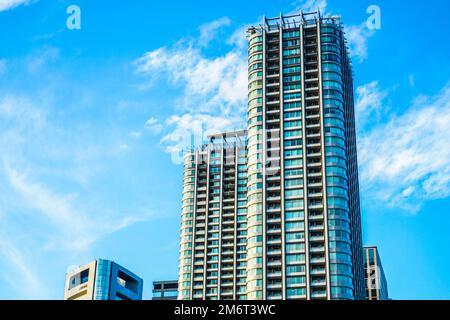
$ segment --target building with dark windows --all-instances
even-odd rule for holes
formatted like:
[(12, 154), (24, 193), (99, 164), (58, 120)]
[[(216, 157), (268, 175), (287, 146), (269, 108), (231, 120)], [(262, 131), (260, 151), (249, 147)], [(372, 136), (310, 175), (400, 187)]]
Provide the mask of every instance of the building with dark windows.
[(175, 281), (155, 281), (153, 284), (153, 296), (152, 300), (176, 300), (178, 296), (178, 280), (173, 280)]
[(109, 260), (98, 259), (88, 264), (78, 268), (70, 272), (66, 275), (66, 280), (64, 296), (65, 300), (142, 300), (143, 280), (127, 269)]
[(246, 216), (247, 208), (247, 168), (246, 131), (238, 131), (209, 136), (209, 143), (186, 153), (184, 160), (184, 179), (181, 236), (179, 280), (179, 298), (185, 300), (200, 299), (204, 300), (231, 299), (246, 299), (246, 244), (247, 220)]
[(378, 248), (374, 246), (372, 247), (365, 247), (364, 250), (365, 281), (366, 285), (366, 300), (389, 300), (387, 280), (386, 279), (383, 267), (381, 261)]
[(323, 16), (316, 12), (263, 19), (263, 24), (248, 29), (248, 120), (246, 148), (214, 140), (198, 150), (187, 153), (185, 160), (179, 286), (179, 299), (229, 299), (268, 300), (290, 299), (321, 300), (363, 300), (365, 296), (362, 238), (359, 197), (352, 70), (343, 27), (338, 16)]

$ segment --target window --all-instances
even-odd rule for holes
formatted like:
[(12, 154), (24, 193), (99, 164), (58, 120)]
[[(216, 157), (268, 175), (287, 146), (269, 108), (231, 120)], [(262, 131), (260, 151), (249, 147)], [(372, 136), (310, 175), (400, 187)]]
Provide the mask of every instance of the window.
[(287, 223), (286, 224), (286, 231), (299, 230), (303, 230), (304, 228), (304, 222), (289, 222)]
[(287, 244), (286, 247), (286, 252), (289, 253), (297, 252), (301, 252), (305, 250), (305, 244), (303, 243), (297, 243), (293, 244)]
[(303, 189), (295, 189), (293, 190), (289, 190), (285, 191), (285, 197), (287, 198), (298, 197), (302, 197), (303, 195)]
[[(304, 212), (302, 211), (287, 211), (286, 214), (286, 220), (293, 220), (300, 219), (304, 219)], [(302, 191), (301, 193), (303, 194), (303, 190), (300, 191)]]
[(295, 285), (304, 284), (306, 281), (305, 277), (289, 277), (286, 279), (288, 287), (290, 285)]
[(303, 186), (303, 179), (288, 179), (290, 180), (285, 180), (285, 187)]
[(287, 254), (286, 257), (286, 263), (289, 264), (293, 264), (303, 262), (305, 261), (305, 255), (303, 254)]
[(300, 49), (298, 48), (294, 48), (296, 49), (291, 49), (283, 50), (283, 56), (299, 55), (300, 53)]
[(304, 207), (304, 201), (302, 200), (287, 200), (285, 203), (285, 208), (286, 210), (291, 209), (303, 209)]
[(284, 32), (283, 34), (283, 38), (289, 38), (300, 37), (300, 32), (298, 31), (292, 31), (288, 32)]
[(301, 112), (299, 111), (294, 111), (290, 112), (285, 112), (284, 114), (284, 118), (287, 119), (296, 118), (300, 118), (301, 116)]
[(287, 296), (288, 298), (292, 297), (305, 296), (306, 294), (306, 289), (304, 288), (288, 288), (286, 292), (287, 292)]
[(288, 276), (297, 273), (303, 273), (307, 270), (306, 269), (304, 265), (296, 265), (292, 266), (287, 266), (286, 268), (286, 272)]
[(304, 233), (302, 232), (294, 232), (292, 233), (287, 233), (286, 236), (286, 241), (296, 241), (303, 240), (304, 238)]

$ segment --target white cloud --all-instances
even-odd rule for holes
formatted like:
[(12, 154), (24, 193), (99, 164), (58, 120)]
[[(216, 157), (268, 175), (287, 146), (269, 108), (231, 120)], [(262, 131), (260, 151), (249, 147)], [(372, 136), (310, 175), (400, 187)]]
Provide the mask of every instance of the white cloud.
[(310, 12), (314, 12), (318, 10), (319, 9), (323, 14), (326, 10), (328, 5), (327, 0), (300, 0), (295, 2), (296, 7), (296, 11), (298, 11), (302, 10), (306, 13)]
[(189, 108), (194, 108), (203, 112), (218, 108), (223, 112), (230, 112), (230, 108), (234, 107), (238, 104), (244, 104), (246, 99), (247, 69), (246, 59), (242, 52), (236, 50), (232, 50), (219, 57), (209, 58), (204, 57), (199, 48), (195, 47), (191, 44), (180, 43), (172, 48), (167, 48), (163, 47), (147, 53), (137, 61), (137, 70), (141, 73), (147, 74), (151, 77), (155, 77), (159, 75), (167, 75), (173, 85), (184, 85), (184, 94), (181, 100), (183, 106)]
[(27, 5), (32, 2), (34, 1), (30, 0), (0, 0), (0, 12), (3, 11), (5, 11), (13, 9), (21, 5)]
[[(99, 189), (95, 186), (97, 179), (103, 179), (102, 174), (109, 169), (110, 158), (118, 157), (111, 148), (118, 145), (117, 139), (95, 140), (98, 136), (87, 133), (89, 127), (83, 122), (81, 131), (71, 120), (60, 124), (59, 117), (61, 111), (56, 101), (41, 92), (32, 96), (8, 95), (0, 98), (0, 266), (2, 275), (11, 279), (17, 279), (10, 285), (20, 298), (46, 298), (47, 296), (40, 279), (49, 279), (42, 269), (42, 262), (59, 256), (60, 263), (76, 260), (89, 254), (95, 244), (109, 235), (141, 221), (147, 221), (153, 218), (152, 213), (135, 205), (119, 208), (104, 200), (105, 195), (116, 191)], [(121, 134), (116, 134), (119, 141), (123, 138)], [(40, 261), (41, 265), (37, 265), (36, 261)], [(25, 267), (33, 264), (33, 268)]]
[(129, 136), (134, 139), (136, 139), (136, 140), (141, 138), (142, 136), (142, 132), (137, 131), (133, 131), (129, 133)]
[(47, 289), (40, 279), (39, 275), (35, 271), (36, 266), (29, 262), (29, 258), (10, 241), (6, 237), (0, 239), (0, 256), (10, 267), (8, 272), (4, 270), (2, 275), (5, 281), (9, 283), (10, 286), (27, 298), (30, 299), (40, 296), (47, 296)]
[(66, 248), (73, 253), (86, 251), (91, 245), (104, 236), (124, 228), (134, 223), (149, 218), (146, 216), (126, 216), (118, 218), (102, 215), (101, 211), (94, 214), (88, 214), (75, 204), (79, 201), (77, 194), (58, 194), (44, 185), (30, 180), (28, 174), (14, 169), (7, 163), (5, 163), (4, 172), (11, 186), (23, 201), (24, 205), (40, 214), (43, 219), (54, 229), (46, 246), (49, 248)]
[(207, 46), (211, 40), (213, 40), (216, 36), (219, 29), (223, 27), (228, 26), (231, 24), (231, 20), (227, 17), (223, 17), (219, 19), (202, 25), (201, 25), (199, 29), (200, 29), (200, 35), (198, 41), (199, 45), (202, 46)]
[(386, 112), (386, 105), (387, 104), (383, 103), (388, 94), (387, 92), (380, 89), (378, 81), (374, 81), (372, 82), (358, 87), (356, 91), (356, 115), (358, 126), (362, 129), (366, 124), (369, 121), (373, 123), (375, 120), (379, 120), (382, 111)]
[(349, 46), (351, 58), (356, 58), (359, 64), (368, 58), (368, 39), (374, 35), (376, 31), (368, 29), (367, 25), (365, 22), (359, 25), (354, 25), (346, 26), (345, 29), (346, 36)]
[(416, 99), (406, 112), (400, 115), (394, 116), (386, 123), (380, 124), (371, 130), (360, 134), (359, 145), (359, 156), (361, 171), (362, 190), (368, 194), (382, 200), (395, 207), (399, 207), (415, 212), (420, 209), (423, 202), (432, 199), (444, 198), (450, 196), (450, 149), (448, 128), (450, 128), (450, 85), (447, 85), (437, 96), (431, 97), (422, 96)]
[(166, 124), (173, 131), (162, 138), (161, 142), (166, 146), (166, 151), (177, 154), (181, 152), (184, 149), (193, 146), (199, 146), (204, 142), (208, 135), (219, 133), (227, 130), (242, 129), (242, 119), (239, 117), (225, 117), (216, 115), (200, 114), (194, 114), (174, 115), (167, 119)]
[(163, 125), (159, 122), (159, 120), (153, 117), (151, 117), (146, 121), (145, 125), (152, 133), (156, 135), (160, 133), (163, 129)]
[(248, 44), (247, 40), (246, 33), (247, 30), (249, 25), (255, 25), (259, 24), (260, 21), (262, 21), (262, 17), (259, 21), (251, 24), (247, 24), (240, 27), (235, 30), (227, 40), (227, 44), (233, 46), (237, 49), (243, 50), (247, 49), (247, 44)]
[[(159, 48), (146, 53), (136, 61), (136, 69), (138, 73), (152, 80), (163, 77), (167, 78), (170, 84), (180, 88), (181, 93), (174, 98), (173, 104), (178, 106), (165, 121), (164, 128), (169, 131), (164, 136), (161, 141), (167, 151), (175, 154), (184, 148), (190, 147), (194, 141), (198, 144), (202, 143), (205, 135), (219, 132), (223, 130), (240, 129), (245, 128), (245, 117), (247, 101), (247, 50), (242, 44), (242, 37), (245, 41), (245, 33), (243, 29), (239, 28), (243, 32), (241, 40), (237, 37), (237, 33), (226, 41), (230, 46), (229, 50), (215, 56), (209, 57), (203, 52), (204, 48), (202, 44), (206, 33), (201, 34), (199, 40), (190, 40), (182, 39), (172, 46)], [(205, 27), (209, 36), (216, 34), (210, 30), (215, 30), (220, 26), (230, 24), (229, 19), (223, 19)], [(154, 127), (159, 134), (163, 127), (157, 119), (152, 118), (147, 122), (147, 126)], [(208, 41), (213, 39), (208, 36)]]
[[(368, 39), (375, 34), (375, 30), (369, 30), (365, 21), (359, 25), (353, 25), (345, 26), (344, 30), (346, 35), (346, 38), (348, 42), (351, 57), (360, 63), (368, 58)], [(327, 0), (299, 0), (295, 2), (294, 1), (295, 9), (292, 13), (296, 13), (303, 9), (303, 12), (314, 12), (318, 10), (324, 15), (331, 15)]]
[(54, 61), (59, 57), (60, 53), (60, 49), (53, 47), (45, 47), (39, 50), (38, 50), (31, 55), (28, 59), (27, 64), (27, 68), (28, 72), (32, 73), (37, 73), (42, 70), (43, 67), (47, 64)]

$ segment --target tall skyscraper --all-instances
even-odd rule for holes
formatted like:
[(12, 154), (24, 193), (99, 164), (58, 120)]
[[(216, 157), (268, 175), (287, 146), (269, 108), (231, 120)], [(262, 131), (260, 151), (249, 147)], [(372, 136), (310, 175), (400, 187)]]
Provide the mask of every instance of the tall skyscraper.
[(142, 296), (143, 280), (130, 271), (112, 261), (99, 259), (70, 272), (66, 276), (66, 280), (64, 296), (64, 300), (141, 300)]
[(321, 17), (320, 13), (297, 14), (264, 20), (264, 25), (248, 29), (249, 53), (248, 149), (248, 234), (247, 293), (249, 299), (364, 299), (364, 271), (363, 266), (356, 145), (352, 70), (340, 17)]
[[(244, 189), (234, 191), (238, 198), (226, 206), (221, 195), (227, 193), (226, 180), (220, 176), (224, 170), (208, 150), (197, 151), (187, 155), (185, 165), (185, 188), (183, 196), (183, 217), (180, 271), (180, 299), (239, 298), (252, 300), (289, 299), (365, 299), (362, 238), (360, 216), (352, 70), (340, 17), (323, 17), (318, 13), (302, 13), (294, 15), (265, 19), (262, 25), (248, 29), (248, 70), (249, 74), (247, 158), (246, 169), (242, 166), (242, 175), (246, 172), (247, 176), (239, 181), (247, 181), (246, 199)], [(222, 222), (239, 221), (235, 228), (234, 249), (224, 250)], [(210, 253), (209, 232), (217, 234), (219, 248)], [(212, 182), (217, 190), (217, 204), (211, 203)], [(219, 227), (209, 224), (211, 220), (219, 218)], [(221, 160), (227, 151), (215, 152)], [(230, 177), (238, 182), (237, 170)], [(208, 233), (208, 240), (204, 240), (203, 230)], [(212, 172), (217, 172), (216, 180), (212, 180)], [(218, 217), (210, 216), (212, 210)], [(211, 292), (208, 286), (215, 286)]]
[(388, 287), (378, 248), (374, 246), (372, 247), (365, 247), (364, 250), (365, 279), (366, 283), (366, 300), (389, 300)]
[(204, 145), (200, 148), (187, 153), (184, 159), (184, 180), (179, 277), (179, 298), (188, 300), (195, 299), (245, 299), (246, 279), (246, 239), (247, 173), (246, 135), (245, 131), (220, 134), (209, 137), (210, 143)]

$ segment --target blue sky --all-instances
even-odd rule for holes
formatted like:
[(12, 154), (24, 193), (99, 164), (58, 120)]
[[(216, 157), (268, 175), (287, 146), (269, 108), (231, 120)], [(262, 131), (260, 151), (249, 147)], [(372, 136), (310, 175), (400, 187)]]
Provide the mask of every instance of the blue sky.
[[(360, 0), (256, 1), (107, 1), (0, 0), (0, 168), (0, 299), (59, 299), (63, 297), (64, 275), (69, 266), (83, 264), (96, 257), (113, 259), (141, 275), (145, 279), (144, 297), (151, 298), (151, 281), (177, 278), (179, 225), (181, 200), (182, 168), (179, 164), (179, 149), (201, 141), (202, 134), (245, 126), (246, 94), (246, 68), (245, 27), (260, 22), (263, 15), (273, 16), (303, 8), (320, 7), (322, 11), (342, 15), (354, 61), (364, 243), (379, 246), (392, 298), (397, 299), (450, 299), (450, 293), (450, 197), (450, 87), (449, 44), (445, 35), (450, 26), (445, 14), (450, 8), (448, 1)], [(370, 31), (365, 25), (367, 7), (372, 4), (381, 7), (382, 30)], [(82, 30), (68, 30), (66, 8), (74, 3), (81, 7)]]

